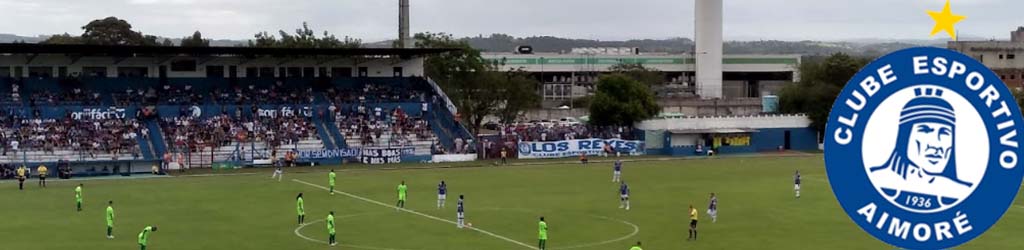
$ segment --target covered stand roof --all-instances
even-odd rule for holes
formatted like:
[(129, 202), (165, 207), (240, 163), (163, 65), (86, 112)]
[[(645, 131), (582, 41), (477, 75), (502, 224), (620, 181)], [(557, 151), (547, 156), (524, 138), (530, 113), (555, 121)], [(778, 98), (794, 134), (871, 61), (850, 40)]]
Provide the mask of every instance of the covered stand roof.
[(137, 46), (115, 45), (62, 44), (0, 43), (0, 54), (56, 54), (102, 56), (169, 55), (254, 56), (391, 56), (408, 57), (442, 53), (459, 50), (454, 48), (268, 48), (246, 47), (190, 47), (168, 46)]

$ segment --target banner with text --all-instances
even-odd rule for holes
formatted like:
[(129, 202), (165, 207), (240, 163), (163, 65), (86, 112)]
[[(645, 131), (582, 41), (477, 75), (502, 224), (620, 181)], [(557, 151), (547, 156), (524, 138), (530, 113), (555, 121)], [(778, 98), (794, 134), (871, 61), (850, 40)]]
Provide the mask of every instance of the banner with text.
[(645, 154), (645, 146), (643, 141), (614, 139), (578, 139), (576, 140), (569, 140), (546, 142), (520, 142), (518, 146), (519, 150), (519, 158), (524, 159), (549, 158), (556, 158), (573, 157), (578, 156), (582, 153), (589, 155), (600, 155), (605, 149), (605, 144), (611, 147), (611, 153), (617, 152), (626, 155), (641, 155)]

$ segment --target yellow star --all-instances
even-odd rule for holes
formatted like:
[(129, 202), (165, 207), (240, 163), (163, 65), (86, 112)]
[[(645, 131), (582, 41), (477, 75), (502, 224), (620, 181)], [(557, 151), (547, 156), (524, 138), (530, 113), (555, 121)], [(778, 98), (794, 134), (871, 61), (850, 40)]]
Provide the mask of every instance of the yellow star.
[(947, 0), (943, 9), (941, 12), (931, 11), (926, 11), (927, 13), (936, 23), (931, 32), (929, 36), (933, 36), (940, 31), (945, 31), (955, 42), (956, 38), (956, 34), (954, 28), (954, 24), (966, 18), (966, 16), (956, 15), (950, 12), (950, 4), (949, 0)]

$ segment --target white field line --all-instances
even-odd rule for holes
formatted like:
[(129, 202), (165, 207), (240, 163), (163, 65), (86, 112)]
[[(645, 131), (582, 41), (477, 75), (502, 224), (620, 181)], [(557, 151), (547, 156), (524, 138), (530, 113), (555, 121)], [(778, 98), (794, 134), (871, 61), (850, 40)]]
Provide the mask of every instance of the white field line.
[[(307, 226), (313, 224), (324, 221), (324, 219), (320, 219), (312, 222), (303, 224), (298, 227), (294, 230), (295, 235), (312, 242), (321, 243), (326, 245), (329, 242), (325, 241), (316, 239), (308, 237), (300, 233), (301, 230)], [(339, 243), (338, 246), (343, 246), (361, 249), (380, 250), (399, 250), (397, 249), (385, 248), (381, 248), (377, 247), (356, 245), (347, 244), (343, 244)], [(358, 215), (366, 215), (364, 214), (355, 214), (353, 215), (338, 217), (339, 218), (354, 217)]]
[[(507, 237), (499, 235), (474, 227), (467, 227), (467, 228), (493, 237), (512, 243), (531, 249), (538, 249), (531, 245), (511, 239)], [(395, 206), (366, 198), (342, 191), (335, 190), (336, 193), (339, 193), (349, 197), (361, 200), (367, 202), (390, 208), (394, 208)], [(411, 210), (402, 208), (398, 208), (399, 211), (403, 211), (438, 221), (448, 223), (453, 225), (457, 225), (457, 222), (441, 218)], [(330, 190), (326, 187), (296, 179), (292, 180), (297, 182), (325, 190)]]

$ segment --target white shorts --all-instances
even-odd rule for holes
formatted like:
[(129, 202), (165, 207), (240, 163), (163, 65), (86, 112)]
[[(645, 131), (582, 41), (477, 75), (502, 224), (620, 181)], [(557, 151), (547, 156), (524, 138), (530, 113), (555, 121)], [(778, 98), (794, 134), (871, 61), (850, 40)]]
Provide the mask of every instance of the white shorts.
[(621, 171), (614, 171), (613, 174), (615, 176), (619, 176), (621, 175)]
[(794, 186), (794, 190), (800, 190), (800, 184), (795, 184)]
[(457, 218), (460, 219), (464, 219), (464, 214), (462, 212), (458, 212), (457, 214)]
[(715, 209), (708, 209), (707, 212), (707, 214), (712, 215), (713, 215), (717, 214), (717, 210)]
[(446, 194), (439, 194), (438, 197), (439, 200), (446, 200)]
[(277, 169), (273, 172), (276, 174), (282, 174), (283, 172), (283, 170), (279, 169)]
[(621, 194), (620, 197), (622, 199), (628, 199), (629, 197), (629, 195), (627, 194)]

